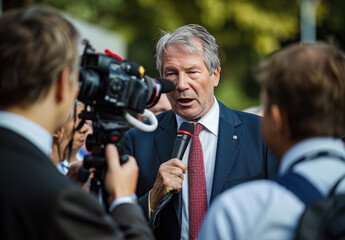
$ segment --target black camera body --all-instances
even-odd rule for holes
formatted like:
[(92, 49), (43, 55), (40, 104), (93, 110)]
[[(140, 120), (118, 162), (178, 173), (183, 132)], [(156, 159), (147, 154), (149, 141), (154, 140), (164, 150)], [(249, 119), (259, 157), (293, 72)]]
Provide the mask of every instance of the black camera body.
[(139, 64), (129, 61), (123, 60), (115, 54), (107, 50), (105, 54), (97, 53), (87, 44), (83, 55), (80, 70), (80, 78), (79, 76), (80, 85), (78, 99), (86, 104), (94, 106), (99, 109), (100, 112), (114, 114), (114, 112), (119, 113), (124, 110), (129, 110), (136, 113), (142, 113), (146, 107), (150, 107), (158, 102), (162, 89), (158, 81), (160, 81), (144, 75), (145, 69)]
[(91, 181), (91, 192), (98, 193), (103, 181), (103, 177), (106, 169), (105, 154), (105, 146), (109, 143), (113, 143), (117, 145), (122, 163), (126, 161), (126, 156), (122, 154), (122, 148), (118, 143), (122, 137), (123, 133), (130, 128), (128, 124), (129, 117), (127, 112), (138, 114), (145, 112), (147, 108), (154, 106), (159, 100), (161, 93), (171, 92), (176, 86), (170, 81), (165, 79), (155, 79), (145, 75), (145, 69), (140, 65), (134, 62), (124, 60), (120, 57), (108, 50), (103, 53), (97, 53), (86, 40), (85, 47), (80, 66), (78, 100), (85, 104), (85, 108), (79, 116), (82, 120), (81, 124), (77, 128), (81, 127), (85, 120), (92, 120), (93, 134), (88, 135), (86, 142), (86, 148), (93, 154), (84, 157), (83, 166), (79, 169), (78, 176), (80, 181), (84, 182), (89, 178), (89, 168), (95, 168), (94, 177)]

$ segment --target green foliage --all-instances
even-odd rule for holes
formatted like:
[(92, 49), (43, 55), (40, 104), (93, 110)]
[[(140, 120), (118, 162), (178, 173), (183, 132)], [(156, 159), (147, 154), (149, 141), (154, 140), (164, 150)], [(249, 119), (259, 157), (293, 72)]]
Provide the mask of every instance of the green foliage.
[[(56, 7), (85, 20), (121, 34), (126, 40), (128, 45), (128, 59), (135, 61), (144, 65), (149, 75), (156, 76), (154, 56), (154, 46), (160, 35), (160, 29), (171, 31), (185, 24), (194, 23), (200, 24), (207, 28), (209, 32), (215, 36), (217, 40), (222, 66), (221, 81), (220, 86), (216, 88), (216, 96), (228, 106), (235, 109), (240, 109), (259, 104), (259, 88), (253, 79), (251, 72), (251, 67), (260, 60), (274, 51), (289, 43), (299, 41), (300, 29), (300, 17), (299, 0), (292, 1), (234, 0), (104, 0), (33, 0), (29, 1), (11, 0), (10, 7), (29, 5), (35, 3), (45, 3)], [(341, 0), (323, 0), (317, 10), (318, 38), (334, 42), (340, 46), (344, 44), (344, 29), (345, 16), (343, 12), (345, 2)], [(112, 49), (115, 53), (117, 49)]]

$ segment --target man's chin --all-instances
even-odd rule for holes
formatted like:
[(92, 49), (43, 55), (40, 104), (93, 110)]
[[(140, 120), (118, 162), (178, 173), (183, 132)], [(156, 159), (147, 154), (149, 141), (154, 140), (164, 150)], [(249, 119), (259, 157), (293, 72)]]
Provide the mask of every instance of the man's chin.
[(173, 111), (183, 118), (189, 121), (196, 121), (194, 120), (198, 119), (198, 114), (194, 113), (196, 112), (184, 111), (177, 111), (179, 112)]

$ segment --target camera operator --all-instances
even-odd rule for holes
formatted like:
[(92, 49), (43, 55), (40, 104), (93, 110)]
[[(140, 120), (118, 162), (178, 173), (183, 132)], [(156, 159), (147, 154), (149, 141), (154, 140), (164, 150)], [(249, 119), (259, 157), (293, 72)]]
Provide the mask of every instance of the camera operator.
[(138, 167), (134, 158), (130, 157), (127, 163), (120, 165), (117, 150), (114, 145), (108, 144), (106, 150), (107, 171), (105, 178), (105, 188), (109, 195), (108, 202), (110, 206), (109, 214), (101, 207), (96, 198), (59, 173), (49, 158), (52, 142), (52, 134), (66, 122), (78, 92), (78, 34), (75, 28), (55, 10), (47, 7), (34, 7), (22, 11), (17, 10), (4, 13), (0, 19), (0, 130), (0, 154), (2, 159), (0, 180), (3, 184), (0, 196), (0, 208), (1, 216), (0, 239), (153, 239), (152, 234), (141, 210), (130, 196), (134, 193), (138, 176)]

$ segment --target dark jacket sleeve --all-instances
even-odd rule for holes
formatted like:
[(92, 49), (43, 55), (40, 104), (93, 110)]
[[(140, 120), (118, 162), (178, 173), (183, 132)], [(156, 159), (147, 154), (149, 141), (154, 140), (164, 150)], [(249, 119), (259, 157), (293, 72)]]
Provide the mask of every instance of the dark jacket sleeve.
[(55, 210), (54, 212), (55, 226), (57, 235), (51, 237), (51, 239), (99, 239), (103, 240), (110, 239), (155, 239), (140, 207), (134, 204), (122, 204), (116, 207), (110, 215), (100, 206), (95, 197), (80, 189), (76, 188), (70, 188), (66, 190), (62, 190), (57, 201)]
[[(138, 193), (137, 191), (138, 199), (138, 203), (141, 207), (147, 219), (149, 218), (148, 200), (149, 192), (148, 192), (142, 196), (138, 195)], [(124, 143), (124, 152), (129, 155), (134, 156), (134, 151), (132, 142), (131, 137), (132, 136), (130, 131), (125, 134)]]

